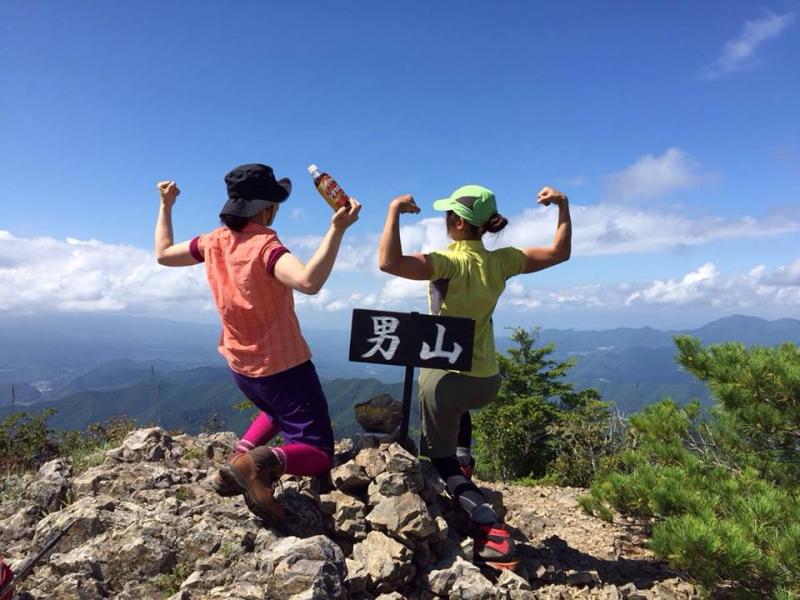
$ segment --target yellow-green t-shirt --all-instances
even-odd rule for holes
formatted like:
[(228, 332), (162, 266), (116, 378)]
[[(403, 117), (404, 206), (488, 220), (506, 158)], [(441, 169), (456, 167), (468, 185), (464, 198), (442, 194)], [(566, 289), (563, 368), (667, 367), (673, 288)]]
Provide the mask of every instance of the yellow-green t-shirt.
[(446, 250), (431, 252), (428, 256), (433, 269), (429, 289), (429, 306), (431, 314), (472, 318), (475, 322), (475, 331), (472, 370), (462, 373), (477, 377), (495, 376), (499, 371), (496, 358), (492, 318), (497, 301), (504, 290), (507, 279), (524, 271), (526, 260), (525, 254), (517, 248), (509, 247), (488, 251), (480, 240), (452, 242)]

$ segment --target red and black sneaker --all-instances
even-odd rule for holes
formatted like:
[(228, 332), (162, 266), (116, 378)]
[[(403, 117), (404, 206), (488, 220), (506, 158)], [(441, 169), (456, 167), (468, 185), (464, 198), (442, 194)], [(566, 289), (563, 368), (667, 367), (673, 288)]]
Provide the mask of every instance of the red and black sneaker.
[(477, 525), (477, 530), (474, 541), (473, 559), (476, 564), (489, 566), (497, 570), (516, 570), (518, 563), (516, 556), (515, 545), (507, 528), (504, 523), (496, 523), (492, 525)]
[(475, 461), (474, 457), (470, 457), (468, 465), (460, 462), (459, 461), (459, 465), (462, 475), (471, 481), (474, 473)]

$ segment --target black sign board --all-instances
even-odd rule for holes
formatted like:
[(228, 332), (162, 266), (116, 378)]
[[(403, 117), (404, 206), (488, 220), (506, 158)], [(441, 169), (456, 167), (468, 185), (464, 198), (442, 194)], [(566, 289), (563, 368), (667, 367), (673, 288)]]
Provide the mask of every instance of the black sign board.
[(349, 361), (464, 371), (470, 371), (472, 362), (475, 321), (467, 318), (434, 316), (415, 313), (408, 313), (355, 309), (353, 313)]

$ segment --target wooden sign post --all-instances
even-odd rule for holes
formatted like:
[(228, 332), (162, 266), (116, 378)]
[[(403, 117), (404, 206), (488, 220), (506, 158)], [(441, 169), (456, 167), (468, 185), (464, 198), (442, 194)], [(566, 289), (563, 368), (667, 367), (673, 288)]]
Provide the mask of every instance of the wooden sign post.
[(354, 309), (352, 320), (349, 361), (402, 366), (406, 366), (403, 394), (403, 411), (401, 425), (396, 434), (398, 442), (407, 447), (409, 441), (408, 434), (414, 371), (415, 367), (464, 371), (470, 371), (472, 364), (475, 321), (467, 318), (434, 316), (411, 313)]

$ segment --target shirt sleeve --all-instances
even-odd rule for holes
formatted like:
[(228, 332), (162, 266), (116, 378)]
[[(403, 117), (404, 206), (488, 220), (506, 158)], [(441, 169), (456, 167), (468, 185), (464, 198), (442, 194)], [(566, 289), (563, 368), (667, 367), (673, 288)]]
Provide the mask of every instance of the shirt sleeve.
[(433, 270), (430, 279), (432, 281), (436, 281), (440, 279), (450, 279), (454, 277), (457, 271), (457, 264), (454, 258), (443, 252), (435, 251), (428, 254), (427, 255)]
[(205, 260), (203, 252), (200, 249), (200, 241), (202, 236), (197, 236), (190, 241), (189, 249), (192, 256), (197, 262), (204, 262)]
[(524, 272), (527, 262), (527, 257), (520, 249), (513, 247), (507, 247), (496, 250), (494, 253), (498, 260), (499, 267), (505, 278), (507, 279)]
[(272, 275), (274, 275), (274, 270), (279, 258), (285, 254), (290, 252), (282, 243), (276, 235), (272, 235), (268, 242), (264, 246), (261, 253), (261, 258), (264, 268)]

